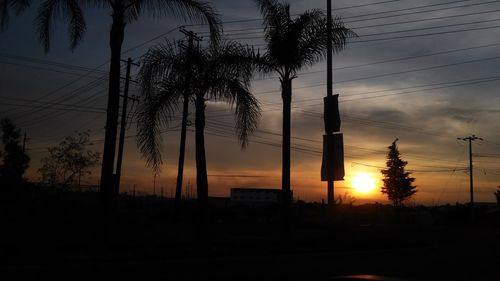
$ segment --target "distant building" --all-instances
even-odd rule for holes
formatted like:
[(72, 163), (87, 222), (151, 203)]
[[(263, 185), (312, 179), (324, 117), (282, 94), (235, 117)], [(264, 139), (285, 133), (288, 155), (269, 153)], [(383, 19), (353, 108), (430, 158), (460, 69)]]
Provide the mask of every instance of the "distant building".
[[(281, 201), (282, 193), (282, 189), (260, 188), (230, 188), (230, 199), (231, 203), (256, 204), (276, 204)], [(291, 190), (291, 196), (293, 200), (293, 193)]]

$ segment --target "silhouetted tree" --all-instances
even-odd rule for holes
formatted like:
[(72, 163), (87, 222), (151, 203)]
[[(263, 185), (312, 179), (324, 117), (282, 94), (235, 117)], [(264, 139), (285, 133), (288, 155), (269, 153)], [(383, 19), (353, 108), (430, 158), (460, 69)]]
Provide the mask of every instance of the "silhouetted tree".
[[(281, 85), (281, 94), (283, 102), (282, 165), (283, 219), (282, 239), (286, 240), (289, 238), (291, 194), (290, 189), (290, 135), (292, 88), (292, 80), (297, 77), (298, 72), (322, 60), (327, 55), (327, 20), (325, 15), (319, 8), (307, 11), (294, 17), (290, 13), (290, 4), (273, 0), (255, 0), (264, 19), (264, 26), (266, 46), (266, 53), (256, 59), (261, 72), (265, 74), (278, 73)], [(335, 53), (342, 51), (346, 45), (347, 39), (357, 35), (349, 29), (344, 27), (342, 20), (337, 17), (332, 21), (333, 43), (333, 49)]]
[(72, 50), (79, 44), (86, 30), (86, 24), (82, 7), (89, 7), (105, 8), (111, 11), (112, 21), (109, 42), (111, 52), (110, 63), (106, 126), (102, 163), (100, 188), (103, 206), (109, 207), (115, 194), (112, 189), (113, 181), (113, 170), (115, 155), (120, 89), (120, 66), (122, 46), (125, 35), (125, 27), (138, 19), (145, 14), (155, 17), (164, 17), (171, 16), (184, 19), (193, 19), (199, 22), (208, 23), (213, 39), (217, 38), (220, 23), (216, 11), (206, 2), (191, 0), (62, 0), (58, 1), (44, 0), (38, 10), (38, 15), (36, 19), (40, 42), (44, 45), (45, 51), (49, 50), (51, 36), (56, 20), (60, 18), (69, 22), (69, 32)]
[[(189, 67), (186, 63), (186, 55), (177, 48), (175, 43), (170, 43), (161, 44), (150, 50), (144, 57), (139, 77), (141, 82), (144, 99), (138, 121), (138, 143), (141, 151), (150, 166), (158, 170), (161, 163), (161, 127), (168, 126), (178, 106), (187, 96), (195, 105), (195, 144), (196, 148), (197, 188), (200, 222), (199, 238), (205, 239), (207, 233), (208, 189), (204, 131), (205, 127), (205, 109), (207, 100), (228, 103), (235, 106), (236, 129), (242, 148), (248, 144), (248, 134), (255, 129), (260, 115), (258, 102), (249, 91), (250, 80), (252, 76), (253, 66), (250, 56), (250, 50), (235, 42), (222, 42), (218, 44), (213, 44), (207, 48), (196, 48), (191, 54)], [(190, 71), (191, 79), (188, 86), (185, 79), (186, 71)]]
[(384, 184), (381, 190), (382, 193), (387, 194), (388, 199), (392, 201), (394, 206), (398, 207), (402, 206), (403, 201), (409, 198), (417, 192), (416, 187), (411, 184), (416, 180), (410, 176), (411, 173), (405, 171), (405, 167), (408, 162), (401, 159), (399, 150), (398, 149), (396, 143), (399, 139), (396, 139), (389, 148), (386, 164), (387, 168), (381, 171), (384, 177), (383, 182)]
[(0, 152), (1, 163), (0, 166), (0, 186), (7, 187), (13, 187), (19, 185), (23, 180), (23, 175), (29, 166), (30, 157), (25, 154), (21, 141), (21, 135), (20, 131), (11, 120), (7, 118), (3, 118), (0, 122), (2, 133), (2, 138), (3, 148)]
[(355, 197), (348, 192), (345, 192), (343, 196), (342, 195), (338, 195), (337, 197), (336, 204), (339, 205), (347, 205), (351, 206), (357, 201), (356, 197)]
[(90, 150), (88, 147), (92, 145), (89, 138), (89, 132), (78, 133), (73, 136), (68, 136), (56, 146), (48, 148), (49, 155), (41, 159), (42, 166), (38, 171), (42, 177), (42, 181), (50, 184), (54, 186), (59, 185), (64, 187), (71, 186), (76, 186), (80, 187), (81, 180), (83, 176), (91, 174), (91, 168), (95, 167), (99, 162), (100, 153)]
[(500, 186), (497, 186), (497, 189), (495, 193), (494, 194), (496, 198), (498, 204), (500, 205)]

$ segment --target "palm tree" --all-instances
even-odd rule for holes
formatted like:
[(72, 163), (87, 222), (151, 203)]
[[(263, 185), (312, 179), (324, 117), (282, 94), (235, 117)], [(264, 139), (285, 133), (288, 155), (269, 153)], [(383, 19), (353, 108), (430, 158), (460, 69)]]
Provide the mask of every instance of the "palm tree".
[[(200, 227), (198, 237), (203, 240), (207, 238), (208, 210), (208, 184), (206, 163), (204, 130), (205, 126), (205, 109), (207, 100), (228, 103), (235, 106), (236, 131), (243, 149), (248, 143), (248, 136), (256, 127), (260, 114), (258, 102), (249, 91), (250, 80), (253, 72), (253, 64), (250, 58), (250, 50), (234, 42), (222, 42), (218, 44), (213, 44), (205, 49), (196, 49), (191, 52), (190, 61), (187, 65), (185, 53), (177, 48), (175, 43), (169, 43), (165, 44), (161, 44), (150, 50), (144, 57), (139, 77), (141, 83), (144, 100), (138, 122), (138, 141), (139, 147), (148, 164), (157, 169), (162, 162), (161, 153), (161, 127), (168, 126), (172, 119), (174, 113), (181, 102), (188, 99), (194, 103), (195, 111), (195, 134), (198, 206)], [(188, 85), (185, 77), (188, 71), (191, 78)]]
[[(283, 222), (281, 236), (282, 240), (288, 240), (290, 233), (290, 208), (291, 202), (290, 179), (290, 135), (292, 88), (292, 80), (297, 77), (299, 71), (320, 61), (326, 56), (327, 34), (327, 19), (323, 12), (317, 9), (310, 10), (293, 17), (290, 13), (290, 4), (273, 0), (255, 0), (263, 17), (266, 46), (266, 52), (256, 59), (261, 72), (265, 74), (278, 73), (281, 85), (281, 94), (283, 102), (282, 153), (282, 210)], [(356, 36), (350, 29), (345, 28), (340, 18), (335, 18), (332, 22), (333, 52), (340, 52), (345, 46), (348, 38)]]
[(114, 196), (117, 192), (113, 190), (113, 170), (115, 154), (120, 88), (120, 66), (122, 45), (125, 35), (125, 26), (137, 20), (146, 12), (149, 16), (160, 17), (172, 16), (183, 19), (193, 19), (199, 22), (208, 23), (213, 39), (217, 39), (220, 23), (217, 13), (208, 3), (194, 0), (63, 0), (57, 1), (45, 0), (39, 8), (36, 20), (39, 36), (39, 41), (43, 44), (45, 51), (49, 50), (52, 31), (56, 20), (60, 18), (69, 22), (69, 32), (72, 50), (76, 47), (82, 39), (86, 29), (85, 19), (83, 13), (82, 6), (93, 6), (101, 8), (108, 8), (112, 13), (112, 21), (109, 42), (111, 51), (108, 96), (106, 126), (101, 173), (101, 200), (104, 207), (109, 208), (113, 202)]

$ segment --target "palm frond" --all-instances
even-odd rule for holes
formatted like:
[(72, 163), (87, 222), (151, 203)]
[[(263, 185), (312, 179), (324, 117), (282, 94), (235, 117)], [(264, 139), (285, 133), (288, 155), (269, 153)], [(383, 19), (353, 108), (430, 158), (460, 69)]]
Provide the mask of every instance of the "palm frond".
[(248, 145), (248, 140), (249, 134), (253, 132), (257, 128), (258, 122), (261, 116), (259, 102), (250, 92), (247, 86), (236, 80), (231, 81), (228, 81), (227, 92), (231, 94), (232, 101), (231, 106), (235, 105), (235, 124), (237, 135), (243, 149)]
[[(10, 0), (11, 5), (14, 9), (16, 13), (17, 14), (18, 14), (22, 12), (30, 6), (32, 2), (31, 0)], [(9, 2), (8, 0), (6, 1)]]
[(8, 0), (0, 0), (0, 30), (4, 30), (6, 28), (9, 18), (9, 4), (10, 4)]
[(131, 19), (135, 15), (136, 17), (143, 12), (146, 12), (155, 17), (172, 16), (187, 21), (198, 23), (207, 24), (211, 34), (211, 38), (213, 42), (217, 42), (219, 38), (222, 27), (218, 12), (210, 3), (204, 1), (188, 0), (134, 0), (127, 7), (127, 12), (132, 14)]
[(243, 148), (248, 144), (248, 135), (256, 128), (260, 115), (260, 110), (258, 102), (249, 91), (251, 77), (252, 77), (255, 64), (252, 58), (252, 50), (248, 47), (240, 44), (234, 41), (224, 41), (215, 47), (209, 49), (210, 58), (207, 63), (206, 72), (203, 78), (206, 86), (201, 89), (206, 91), (205, 97), (209, 100), (227, 102), (231, 107), (235, 106), (236, 130), (239, 140)]
[(285, 28), (291, 23), (290, 16), (290, 5), (287, 3), (281, 3), (275, 0), (255, 0), (256, 3), (259, 9), (264, 21), (264, 28), (266, 32), (266, 39), (267, 37), (267, 33), (271, 32), (279, 32)]
[(39, 39), (47, 53), (50, 48), (51, 32), (55, 26), (56, 22), (60, 17), (65, 20), (69, 20), (69, 32), (71, 44), (71, 49), (75, 48), (81, 40), (86, 30), (86, 25), (82, 10), (79, 4), (78, 0), (46, 0), (39, 6), (37, 16), (35, 20), (35, 24), (38, 31)]
[(272, 55), (268, 52), (266, 52), (266, 53), (260, 56), (256, 57), (253, 58), (253, 62), (257, 71), (264, 77), (267, 77), (272, 74), (276, 71), (280, 76), (284, 75), (281, 67), (276, 61)]
[(162, 89), (144, 99), (139, 110), (137, 126), (137, 144), (143, 158), (145, 159), (148, 166), (152, 167), (155, 174), (161, 170), (162, 158), (161, 154), (162, 148), (161, 128), (167, 128), (174, 115), (174, 113), (178, 108), (179, 102), (182, 97), (182, 88), (176, 83), (170, 81), (162, 85)]
[(149, 96), (160, 81), (170, 73), (178, 66), (182, 66), (184, 64), (182, 55), (178, 47), (177, 48), (179, 42), (172, 42), (166, 39), (165, 42), (152, 47), (141, 59), (141, 68), (139, 72), (138, 79), (140, 83), (142, 95)]
[(13, 9), (16, 14), (17, 15), (18, 15), (24, 11), (30, 6), (32, 1), (30, 0), (0, 0), (0, 31), (4, 30), (7, 26), (9, 19), (10, 15), (9, 14), (9, 9)]
[[(289, 5), (273, 0), (256, 0), (264, 20), (265, 26), (265, 36), (267, 48), (266, 53), (260, 58), (256, 60), (261, 73), (268, 73), (273, 70), (279, 73), (280, 77), (294, 77), (296, 73), (305, 67), (310, 66), (320, 61), (326, 57), (327, 52), (326, 48), (327, 44), (327, 20), (324, 12), (318, 9), (308, 10), (292, 19), (289, 10)], [(357, 36), (353, 31), (345, 27), (341, 18), (335, 17), (332, 22), (332, 34), (333, 52), (338, 53), (344, 49), (348, 39)]]
[(326, 55), (327, 38), (326, 34), (327, 30), (327, 22), (324, 13), (320, 10), (311, 10), (303, 13), (294, 20), (294, 27), (291, 33), (297, 35), (297, 51), (295, 59), (294, 57), (293, 69), (297, 71), (304, 66), (310, 66), (323, 59)]
[(358, 36), (354, 31), (350, 29), (345, 27), (343, 22), (341, 18), (339, 17), (335, 17), (332, 22), (333, 44), (333, 49), (334, 53), (337, 53), (342, 51), (345, 47), (348, 39), (355, 38), (359, 37)]
[[(310, 66), (324, 59), (327, 53), (327, 22), (326, 18), (321, 11), (316, 11), (313, 13), (307, 11), (298, 18), (296, 22), (302, 27), (299, 29), (301, 34), (298, 49), (298, 53), (293, 68), (298, 70), (306, 66)], [(348, 39), (357, 37), (357, 34), (350, 29), (344, 26), (342, 19), (339, 17), (335, 17), (332, 21), (332, 43), (333, 53), (340, 53), (346, 46)]]
[(213, 77), (210, 80), (216, 83), (219, 78), (224, 79), (228, 77), (237, 77), (246, 83), (249, 83), (254, 71), (256, 65), (254, 61), (251, 48), (243, 45), (235, 41), (223, 41), (215, 47), (213, 46), (210, 48), (209, 53), (211, 57), (207, 63), (207, 67), (211, 68), (206, 72)]
[(82, 10), (77, 1), (73, 0), (68, 0), (64, 2), (67, 6), (67, 9), (70, 13), (69, 18), (70, 18), (69, 29), (70, 41), (71, 45), (71, 49), (75, 49), (83, 37), (84, 33), (86, 30), (86, 25), (84, 16)]

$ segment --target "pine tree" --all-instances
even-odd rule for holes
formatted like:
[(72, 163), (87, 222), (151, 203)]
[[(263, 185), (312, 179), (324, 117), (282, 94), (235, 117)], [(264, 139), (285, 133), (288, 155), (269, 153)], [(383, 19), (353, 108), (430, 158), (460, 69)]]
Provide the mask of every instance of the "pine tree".
[(410, 177), (410, 173), (405, 171), (405, 166), (409, 163), (401, 159), (399, 151), (396, 144), (398, 140), (397, 138), (389, 147), (389, 151), (386, 164), (387, 168), (381, 171), (384, 177), (383, 182), (384, 184), (381, 190), (381, 192), (388, 195), (388, 199), (392, 201), (394, 206), (402, 206), (403, 201), (409, 198), (417, 192), (416, 187), (412, 185), (416, 178)]

